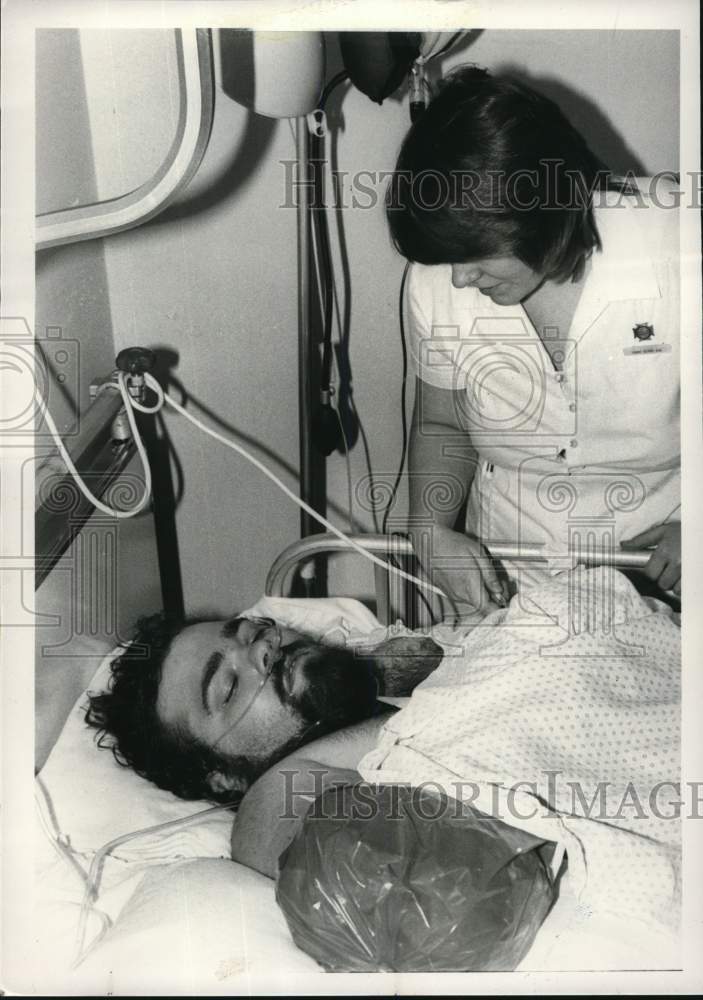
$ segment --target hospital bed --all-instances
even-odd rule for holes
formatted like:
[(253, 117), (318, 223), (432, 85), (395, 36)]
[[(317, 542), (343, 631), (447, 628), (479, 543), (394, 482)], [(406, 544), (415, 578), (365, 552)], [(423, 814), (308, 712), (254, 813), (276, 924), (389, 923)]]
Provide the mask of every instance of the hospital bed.
[[(27, 991), (57, 994), (193, 993), (200, 994), (358, 992), (358, 977), (335, 977), (334, 986), (316, 964), (295, 946), (275, 901), (272, 881), (229, 860), (231, 816), (204, 803), (183, 802), (117, 765), (110, 753), (95, 746), (95, 733), (84, 724), (85, 690), (98, 690), (106, 683), (114, 647), (87, 628), (64, 650), (61, 683), (54, 683), (39, 712), (46, 737), (38, 742), (40, 768), (36, 778), (36, 870), (34, 931), (38, 948)], [(401, 618), (410, 626), (426, 624), (428, 595), (376, 567), (374, 611), (347, 597), (313, 600), (287, 598), (286, 580), (302, 565), (356, 545), (378, 555), (385, 554), (411, 574), (416, 569), (407, 540), (399, 536), (358, 536), (347, 542), (324, 535), (304, 539), (282, 552), (269, 570), (264, 597), (253, 609), (322, 635), (351, 627), (366, 635)], [(670, 967), (676, 962), (663, 948), (658, 930), (600, 915), (597, 920), (579, 908), (566, 876), (560, 898), (523, 965), (523, 970), (646, 968), (657, 962)], [(36, 584), (46, 587), (66, 560), (83, 540), (86, 554), (95, 550), (96, 532), (85, 538), (92, 507), (78, 496), (75, 503), (51, 502), (43, 486), (54, 477), (53, 496), (73, 489), (61, 466), (49, 460), (38, 475)], [(120, 397), (102, 392), (83, 421), (71, 454), (80, 472), (90, 474), (93, 489), (101, 498), (112, 478), (125, 472), (133, 456), (133, 444), (120, 425)], [(213, 111), (207, 96), (203, 31), (186, 42), (185, 80), (200, 122), (182, 131), (191, 137), (191, 149), (174, 149), (183, 166), (182, 179), (190, 175), (204, 149)], [(67, 227), (84, 226), (84, 208), (41, 221), (38, 246), (56, 245), (66, 239)], [(129, 585), (139, 590), (136, 576), (154, 542), (147, 519), (131, 527), (138, 533), (138, 557), (131, 561)], [(540, 550), (498, 541), (488, 546), (495, 557), (540, 559)], [(618, 554), (618, 565), (637, 569), (648, 559), (648, 553)], [(378, 982), (376, 992), (403, 991), (403, 977), (394, 977), (391, 986)], [(598, 563), (615, 562), (615, 554), (600, 552)], [(98, 234), (110, 231), (111, 219), (103, 218)], [(307, 263), (307, 244), (302, 242), (301, 259)], [(56, 658), (47, 671), (57, 677)], [(94, 605), (104, 595), (87, 594)], [(63, 609), (50, 609), (57, 618)]]
[[(319, 965), (295, 946), (274, 897), (274, 882), (228, 859), (232, 814), (211, 810), (209, 803), (185, 802), (118, 766), (109, 752), (96, 748), (93, 731), (84, 725), (81, 694), (36, 781), (37, 829), (37, 886), (35, 928), (48, 989), (57, 992), (149, 992), (230, 994), (244, 992), (269, 994), (326, 991), (331, 987)], [(606, 914), (597, 919), (582, 910), (571, 892), (568, 877), (563, 878), (560, 896), (520, 969), (539, 970), (650, 968), (653, 954), (671, 968), (673, 943), (656, 927), (643, 923), (631, 925)], [(341, 627), (368, 634), (380, 628), (379, 620), (363, 604), (348, 598), (313, 599), (281, 597), (286, 576), (303, 561), (342, 547), (338, 540), (321, 537), (295, 543), (275, 560), (267, 578), (267, 595), (252, 608), (324, 637)], [(392, 550), (395, 558), (409, 558), (409, 551), (398, 539), (368, 538), (375, 551)], [(88, 687), (94, 691), (106, 682), (112, 653), (108, 653)], [(358, 991), (355, 976), (335, 976), (336, 994)], [(381, 593), (377, 602), (381, 608), (388, 597)]]
[[(100, 690), (107, 682), (115, 645), (88, 637), (86, 645), (74, 644), (76, 700), (58, 734), (36, 777), (36, 872), (34, 929), (43, 971), (40, 990), (61, 993), (297, 993), (330, 991), (329, 979), (319, 966), (295, 945), (274, 897), (274, 882), (228, 859), (232, 815), (205, 802), (184, 802), (116, 764), (111, 752), (97, 748), (94, 733), (84, 722), (85, 690)], [(251, 609), (323, 638), (336, 633), (370, 635), (399, 620), (416, 627), (428, 601), (418, 600), (417, 585), (376, 568), (374, 612), (353, 598), (286, 598), (289, 577), (312, 561), (360, 546), (412, 574), (415, 568), (411, 546), (402, 535), (362, 535), (345, 539), (321, 533), (295, 542), (276, 557), (266, 577), (265, 596)], [(562, 880), (559, 898), (520, 969), (538, 970), (650, 968), (653, 960), (672, 968), (673, 940), (656, 925), (626, 923), (606, 913), (596, 917), (580, 908), (566, 875)], [(37, 580), (43, 586), (89, 522), (91, 510), (82, 501), (69, 517), (65, 508), (47, 502), (47, 483), (54, 474), (59, 492), (67, 486), (58, 466), (48, 462), (37, 478), (38, 543)], [(80, 470), (97, 469), (106, 482), (127, 467), (130, 440), (115, 444), (114, 425), (120, 402), (104, 393), (72, 449)], [(597, 562), (636, 568), (647, 562), (647, 552), (598, 553)], [(541, 559), (541, 550), (494, 543), (493, 556)], [(336, 975), (335, 993), (357, 992), (358, 978)], [(101, 654), (97, 671), (86, 669)]]

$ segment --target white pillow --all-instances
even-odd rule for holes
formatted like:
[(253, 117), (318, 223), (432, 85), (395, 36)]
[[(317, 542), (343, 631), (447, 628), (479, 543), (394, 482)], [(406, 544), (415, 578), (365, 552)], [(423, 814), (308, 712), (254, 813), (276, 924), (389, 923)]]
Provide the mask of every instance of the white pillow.
[(285, 920), (275, 901), (275, 882), (233, 861), (198, 859), (148, 870), (113, 926), (66, 983), (75, 994), (81, 986), (108, 986), (113, 995), (201, 995), (213, 992), (226, 995), (287, 994), (291, 991), (291, 976), (326, 975), (315, 961), (295, 946)]
[[(99, 749), (96, 744), (96, 731), (86, 725), (84, 718), (86, 702), (85, 692), (77, 701), (40, 775), (54, 815), (54, 826), (74, 851), (86, 854), (96, 851), (115, 838), (156, 825), (187, 817), (213, 806), (205, 801), (185, 801), (138, 776), (130, 769), (118, 765), (109, 749)], [(343, 644), (349, 635), (366, 634), (380, 627), (374, 615), (359, 602), (351, 599), (296, 599), (264, 597), (246, 613), (270, 616), (292, 628), (307, 632), (330, 643)], [(220, 810), (192, 824), (154, 833), (148, 833), (115, 847), (111, 852), (112, 858), (143, 863), (162, 863), (169, 860), (198, 857), (229, 857), (232, 813)], [(103, 690), (108, 683), (110, 662), (122, 649), (117, 649), (104, 659), (89, 686), (89, 691)]]

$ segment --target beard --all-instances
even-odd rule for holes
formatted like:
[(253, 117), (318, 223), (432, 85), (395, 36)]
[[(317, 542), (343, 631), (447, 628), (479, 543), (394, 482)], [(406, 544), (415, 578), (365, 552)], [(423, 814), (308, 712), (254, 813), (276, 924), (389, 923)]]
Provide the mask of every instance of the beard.
[(307, 639), (300, 639), (283, 648), (283, 655), (273, 672), (272, 681), (281, 701), (293, 709), (307, 726), (315, 726), (317, 735), (353, 724), (369, 717), (375, 713), (378, 690), (377, 674), (373, 661), (345, 648), (325, 646)]

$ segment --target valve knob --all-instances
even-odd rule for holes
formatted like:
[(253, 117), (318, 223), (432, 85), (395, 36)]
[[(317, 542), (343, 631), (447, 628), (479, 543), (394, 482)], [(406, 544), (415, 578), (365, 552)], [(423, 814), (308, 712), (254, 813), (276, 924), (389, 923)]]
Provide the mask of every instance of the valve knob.
[(155, 366), (156, 360), (156, 355), (152, 350), (141, 347), (132, 347), (124, 349), (117, 355), (116, 362), (117, 368), (126, 373), (134, 375), (141, 375), (151, 370)]

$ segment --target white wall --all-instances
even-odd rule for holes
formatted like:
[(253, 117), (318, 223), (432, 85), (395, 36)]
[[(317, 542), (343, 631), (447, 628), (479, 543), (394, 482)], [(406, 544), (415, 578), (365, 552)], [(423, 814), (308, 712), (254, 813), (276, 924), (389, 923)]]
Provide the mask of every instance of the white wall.
[[(169, 349), (177, 355), (176, 373), (192, 396), (205, 402), (219, 418), (261, 447), (259, 452), (293, 486), (298, 462), (297, 399), (296, 241), (294, 212), (279, 208), (284, 193), (281, 161), (295, 155), (291, 125), (252, 116), (228, 97), (217, 57), (217, 94), (213, 135), (202, 166), (177, 208), (147, 226), (104, 241), (112, 323), (117, 348), (134, 342)], [(678, 34), (674, 32), (629, 32), (485, 31), (444, 58), (444, 69), (465, 60), (526, 75), (534, 86), (556, 98), (588, 137), (596, 151), (614, 168), (653, 172), (678, 166)], [(244, 606), (260, 594), (267, 565), (298, 533), (298, 511), (254, 470), (186, 426), (179, 417), (166, 420), (186, 479), (177, 519), (188, 609)], [(371, 210), (347, 209), (331, 223), (338, 291), (343, 287), (338, 225), (342, 224), (351, 283), (349, 345), (355, 403), (368, 439), (371, 467), (378, 478), (393, 479), (400, 454), (400, 349), (397, 308), (398, 290), (404, 263), (391, 247), (381, 203)], [(88, 100), (97, 162), (113, 182), (116, 162), (109, 154), (110, 136), (127, 136), (130, 127), (119, 123), (134, 106), (163, 138), (171, 124), (173, 66), (158, 40), (140, 31), (125, 38), (81, 38), (87, 78), (94, 81), (97, 66), (111, 82), (120, 78), (113, 115)], [(336, 136), (338, 168), (347, 171), (391, 169), (409, 122), (404, 92), (379, 107), (353, 89), (341, 88), (328, 106)], [(347, 509), (345, 458), (335, 453), (328, 463), (329, 496), (338, 511)], [(141, 146), (119, 140), (119, 171), (132, 180), (144, 162)], [(362, 592), (370, 589), (371, 571), (351, 571), (340, 560), (332, 583), (345, 589), (353, 579)], [(352, 491), (369, 470), (361, 439), (352, 451)], [(328, 46), (328, 78), (341, 66), (334, 37)], [(355, 502), (353, 514), (366, 528), (372, 528), (372, 517)], [(158, 54), (145, 70), (144, 53)], [(346, 528), (346, 518), (334, 513), (333, 520)]]
[(165, 159), (176, 131), (179, 104), (175, 33), (168, 30), (108, 30), (86, 29), (80, 32), (81, 59), (86, 92), (89, 96), (89, 117), (98, 196), (101, 201), (114, 198), (133, 190), (149, 180)]
[[(89, 681), (105, 652), (130, 635), (132, 623), (138, 614), (159, 609), (160, 589), (152, 518), (148, 510), (133, 520), (117, 522), (94, 515), (78, 543), (74, 542), (36, 593), (35, 666), (36, 718), (36, 765), (42, 765), (74, 702)], [(40, 342), (47, 339), (50, 364), (47, 403), (61, 433), (70, 435), (77, 427), (77, 416), (89, 406), (89, 382), (112, 371), (115, 356), (110, 297), (102, 241), (90, 241), (43, 251), (37, 254), (35, 332)], [(72, 30), (39, 30), (36, 34), (36, 204), (38, 213), (93, 202), (98, 195), (78, 33)], [(45, 432), (35, 440), (36, 459), (41, 460), (52, 446)], [(67, 361), (50, 365), (60, 354), (57, 344), (65, 344)], [(105, 557), (114, 538), (113, 560)], [(133, 462), (128, 471), (134, 474), (139, 469)]]
[[(439, 64), (429, 64), (435, 77), (461, 63), (472, 62), (496, 72), (513, 72), (558, 102), (586, 136), (596, 152), (614, 169), (648, 173), (678, 168), (678, 32), (542, 31), (487, 30), (458, 44)], [(354, 397), (369, 437), (372, 467), (377, 481), (393, 481), (400, 452), (400, 376), (401, 356), (397, 305), (398, 291), (404, 263), (391, 246), (381, 204), (374, 210), (347, 210), (343, 217), (352, 288), (350, 349), (354, 380)], [(350, 171), (392, 169), (409, 121), (406, 96), (402, 91), (379, 107), (353, 88), (344, 94), (340, 113), (333, 98), (329, 110), (344, 120), (338, 143), (338, 169)], [(334, 455), (329, 464), (330, 497), (345, 504), (346, 471), (343, 459)], [(362, 578), (360, 570), (346, 567), (331, 579), (338, 588)], [(360, 446), (353, 453), (354, 483), (367, 472)], [(401, 522), (407, 507), (402, 491), (396, 510)], [(370, 530), (372, 518), (355, 507), (355, 513)], [(414, 376), (411, 372), (408, 410), (412, 404)], [(331, 59), (329, 75), (340, 66)], [(370, 571), (362, 577), (370, 582)]]
[[(198, 174), (176, 206), (149, 225), (104, 240), (115, 348), (140, 344), (174, 353), (173, 371), (193, 401), (200, 401), (231, 429), (238, 432), (295, 490), (298, 461), (297, 384), (296, 212), (277, 209), (283, 198), (283, 171), (278, 161), (296, 155), (289, 123), (259, 118), (232, 101), (223, 89), (218, 56), (215, 119), (209, 145)], [(299, 519), (296, 509), (238, 458), (207, 439), (180, 418), (166, 414), (166, 423), (184, 473), (184, 491), (178, 511), (179, 544), (187, 608), (228, 611), (252, 603), (263, 591), (265, 569), (281, 549), (296, 537)], [(102, 32), (82, 33), (82, 49), (88, 66), (103, 65), (105, 79), (120, 80), (120, 119), (132, 109), (154, 123), (164, 102), (164, 86), (150, 89), (144, 68), (158, 43), (146, 32), (115, 32), (108, 45)], [(119, 126), (104, 117), (104, 94), (101, 89), (95, 106), (89, 101), (97, 161), (109, 169), (111, 135), (125, 137), (135, 126)], [(139, 173), (140, 146), (119, 140), (121, 171), (130, 184)], [(171, 91), (173, 63), (161, 60)], [(117, 171), (110, 170), (109, 186), (114, 187)]]
[(640, 162), (646, 174), (678, 168), (679, 56), (679, 32), (658, 30), (624, 31), (522, 31), (492, 30), (483, 32), (463, 50), (459, 48), (448, 53), (443, 65), (448, 69), (459, 62), (471, 61), (497, 72), (503, 71), (518, 74), (537, 89), (556, 100), (570, 119), (584, 134), (595, 151), (614, 169), (625, 169)]

